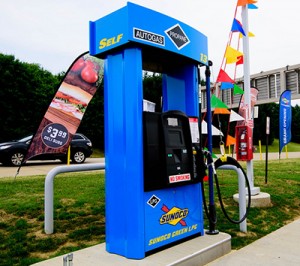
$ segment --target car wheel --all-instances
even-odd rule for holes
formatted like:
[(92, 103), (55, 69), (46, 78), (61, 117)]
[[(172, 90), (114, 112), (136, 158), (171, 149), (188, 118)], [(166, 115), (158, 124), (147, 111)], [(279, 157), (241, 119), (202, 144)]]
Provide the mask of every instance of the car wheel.
[(14, 152), (10, 157), (10, 159), (9, 164), (12, 165), (16, 166), (20, 166), (24, 158), (24, 153), (22, 152)]
[(78, 164), (82, 163), (84, 162), (86, 158), (85, 153), (79, 150), (80, 151), (76, 151), (73, 155), (72, 158), (72, 162)]

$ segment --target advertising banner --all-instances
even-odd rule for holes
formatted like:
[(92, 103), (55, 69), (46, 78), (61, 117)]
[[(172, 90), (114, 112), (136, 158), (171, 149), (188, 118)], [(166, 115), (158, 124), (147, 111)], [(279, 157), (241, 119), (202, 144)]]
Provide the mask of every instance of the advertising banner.
[(291, 92), (290, 90), (286, 90), (281, 94), (280, 98), (279, 121), (279, 156), (281, 152), (283, 147), (288, 144), (291, 140), (291, 127), (292, 117), (291, 96)]
[(30, 158), (40, 154), (49, 153), (66, 153), (69, 145), (81, 122), (83, 116), (90, 101), (97, 90), (103, 78), (103, 60), (91, 56), (86, 52), (78, 57), (73, 63), (67, 72), (48, 108), (40, 124), (36, 133), (33, 138), (25, 156), (23, 162), (24, 163)]

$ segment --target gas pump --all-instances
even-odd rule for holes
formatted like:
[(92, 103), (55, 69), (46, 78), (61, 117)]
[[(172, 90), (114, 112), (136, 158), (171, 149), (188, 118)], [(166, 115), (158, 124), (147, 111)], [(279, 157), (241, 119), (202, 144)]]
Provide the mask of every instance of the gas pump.
[(194, 164), (191, 134), (189, 123), (189, 119), (182, 111), (169, 111), (164, 113), (158, 113), (144, 112), (143, 116), (144, 120), (144, 189), (147, 191), (196, 183), (201, 180), (194, 173)]
[(197, 175), (194, 167), (194, 159), (189, 119), (183, 112), (171, 110), (163, 113), (143, 112), (144, 126), (144, 186), (145, 196), (149, 199), (145, 208), (146, 218), (147, 216), (145, 233), (146, 241), (146, 251), (156, 250), (161, 247), (197, 236), (203, 235), (202, 206), (199, 206), (199, 192), (194, 190), (196, 184), (197, 189), (203, 176)]
[(248, 127), (250, 126), (236, 126), (235, 133), (237, 141), (236, 146), (236, 154), (237, 160), (246, 161), (252, 160), (253, 158), (252, 136), (252, 130)]
[[(198, 67), (208, 65), (207, 46), (207, 37), (201, 33), (182, 22), (149, 9), (128, 2), (126, 6), (94, 22), (90, 22), (90, 54), (104, 59), (104, 98), (105, 154), (106, 226), (106, 251), (134, 259), (141, 259), (149, 254), (191, 238), (204, 235), (204, 225), (200, 179), (202, 174), (195, 174), (193, 151), (189, 122), (189, 117), (199, 117), (198, 86), (199, 82)], [(161, 73), (163, 78), (162, 91), (162, 113), (143, 112), (143, 70)]]

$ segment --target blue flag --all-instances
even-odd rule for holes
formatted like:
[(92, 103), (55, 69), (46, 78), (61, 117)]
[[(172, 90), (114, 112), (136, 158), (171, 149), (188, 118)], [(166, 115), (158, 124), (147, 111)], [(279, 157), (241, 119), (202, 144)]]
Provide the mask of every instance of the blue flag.
[(286, 90), (281, 94), (280, 99), (279, 122), (279, 156), (281, 152), (283, 147), (288, 144), (291, 140), (291, 127), (292, 117), (291, 96), (291, 92), (290, 90)]
[(234, 84), (230, 82), (222, 82), (221, 84), (221, 88), (220, 86), (221, 90), (224, 90), (234, 88)]
[(231, 30), (233, 32), (239, 32), (243, 34), (245, 37), (246, 35), (243, 28), (241, 24), (238, 20), (234, 18)]

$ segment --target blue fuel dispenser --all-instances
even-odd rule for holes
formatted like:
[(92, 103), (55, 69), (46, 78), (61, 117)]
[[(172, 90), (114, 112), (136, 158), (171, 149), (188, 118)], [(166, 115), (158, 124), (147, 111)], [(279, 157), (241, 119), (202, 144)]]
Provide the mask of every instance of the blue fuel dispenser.
[[(175, 19), (154, 11), (128, 2), (126, 6), (94, 22), (90, 22), (90, 54), (105, 59), (104, 68), (104, 89), (106, 188), (106, 248), (108, 252), (134, 259), (141, 259), (149, 254), (183, 241), (204, 234), (202, 199), (200, 177), (195, 172), (189, 117), (199, 117), (198, 85), (199, 81), (198, 70), (199, 65), (208, 65), (207, 46), (207, 38), (202, 33)], [(163, 73), (162, 113), (143, 112), (143, 70)]]

